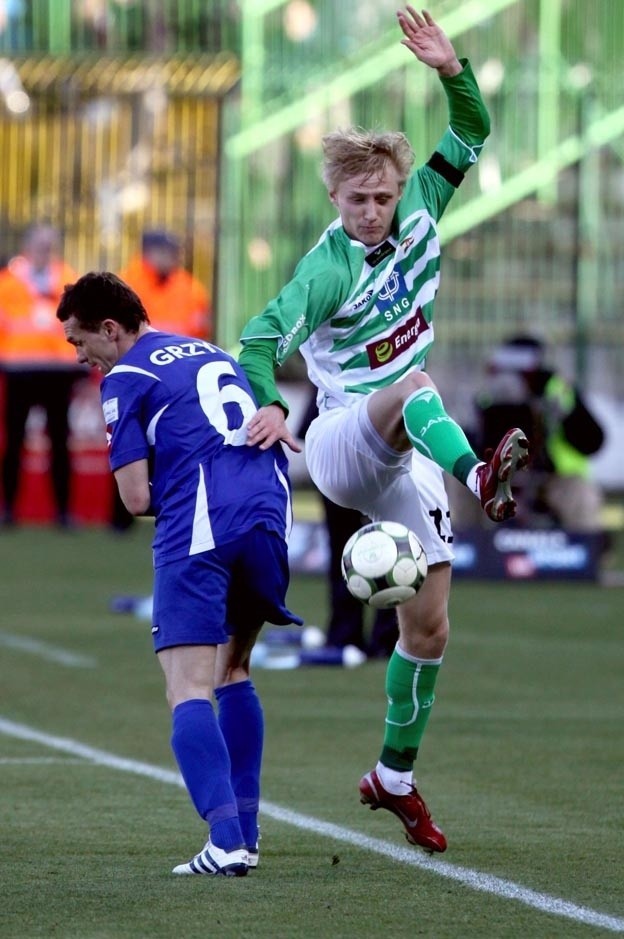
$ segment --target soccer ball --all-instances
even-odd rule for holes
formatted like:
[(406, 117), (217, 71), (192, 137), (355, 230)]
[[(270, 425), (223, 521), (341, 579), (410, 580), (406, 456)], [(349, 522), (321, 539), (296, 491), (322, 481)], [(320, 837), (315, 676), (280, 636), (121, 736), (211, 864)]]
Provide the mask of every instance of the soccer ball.
[(367, 524), (353, 534), (343, 549), (341, 566), (343, 578), (350, 593), (364, 603), (378, 609), (395, 607), (415, 596), (424, 582), (428, 567), (425, 551), (417, 536), (402, 524), (386, 521)]

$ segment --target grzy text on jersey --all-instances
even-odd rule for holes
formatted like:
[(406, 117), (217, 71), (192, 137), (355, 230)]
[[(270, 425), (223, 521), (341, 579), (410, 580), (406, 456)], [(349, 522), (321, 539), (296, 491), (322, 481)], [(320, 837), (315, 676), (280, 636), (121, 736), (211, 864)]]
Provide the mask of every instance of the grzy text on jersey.
[(205, 340), (193, 341), (183, 342), (176, 345), (169, 345), (162, 348), (154, 350), (150, 355), (150, 361), (156, 365), (167, 365), (179, 359), (192, 356), (199, 356), (204, 355), (208, 352), (214, 353), (220, 350)]

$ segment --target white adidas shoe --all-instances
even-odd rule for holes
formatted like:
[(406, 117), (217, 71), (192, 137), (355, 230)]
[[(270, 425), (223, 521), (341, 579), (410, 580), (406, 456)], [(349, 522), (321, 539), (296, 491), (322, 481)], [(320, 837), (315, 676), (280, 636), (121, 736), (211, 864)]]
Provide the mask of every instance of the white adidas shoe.
[(254, 869), (258, 867), (259, 861), (259, 848), (258, 844), (253, 848), (248, 848), (248, 865), (249, 869)]
[(249, 866), (249, 856), (246, 847), (228, 852), (212, 844), (209, 838), (202, 851), (188, 862), (175, 866), (171, 873), (178, 875), (207, 875), (246, 876)]

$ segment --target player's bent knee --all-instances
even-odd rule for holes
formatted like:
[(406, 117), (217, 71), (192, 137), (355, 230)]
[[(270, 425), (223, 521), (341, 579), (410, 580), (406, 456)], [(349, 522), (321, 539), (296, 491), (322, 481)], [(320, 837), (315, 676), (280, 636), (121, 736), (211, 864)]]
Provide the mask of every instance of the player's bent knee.
[(403, 403), (415, 392), (426, 387), (436, 389), (436, 385), (426, 372), (412, 372), (403, 378), (400, 383)]
[(450, 629), (448, 616), (441, 614), (440, 616), (420, 617), (416, 620), (411, 619), (403, 620), (399, 617), (399, 635), (409, 644), (417, 643), (423, 641), (444, 647), (447, 643)]

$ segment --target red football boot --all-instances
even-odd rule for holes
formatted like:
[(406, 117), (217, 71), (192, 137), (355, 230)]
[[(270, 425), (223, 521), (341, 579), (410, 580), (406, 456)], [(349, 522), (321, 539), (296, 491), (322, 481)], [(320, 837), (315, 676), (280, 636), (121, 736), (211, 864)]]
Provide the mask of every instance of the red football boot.
[(516, 471), (525, 468), (529, 462), (529, 444), (524, 432), (517, 427), (507, 432), (487, 462), (477, 468), (481, 504), (488, 517), (497, 523), (515, 516), (516, 504), (512, 496), (511, 485), (512, 477)]
[(447, 846), (446, 838), (441, 830), (433, 821), (424, 800), (413, 785), (407, 794), (398, 796), (388, 792), (383, 786), (375, 770), (362, 777), (359, 784), (360, 800), (363, 804), (368, 804), (372, 810), (384, 808), (394, 813), (404, 825), (406, 837), (411, 844), (419, 845), (431, 853), (445, 851)]

